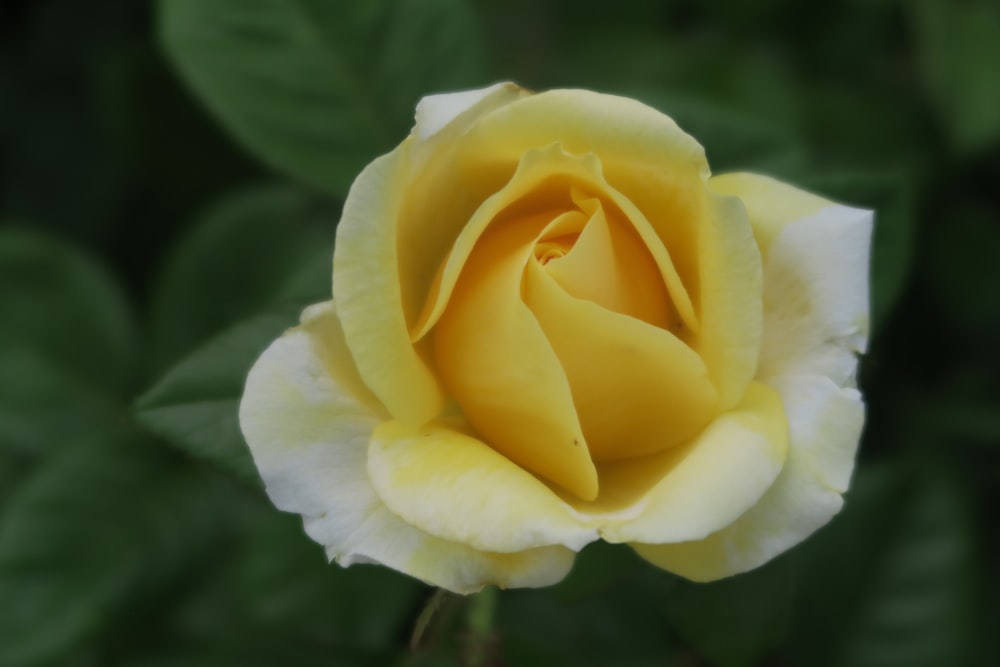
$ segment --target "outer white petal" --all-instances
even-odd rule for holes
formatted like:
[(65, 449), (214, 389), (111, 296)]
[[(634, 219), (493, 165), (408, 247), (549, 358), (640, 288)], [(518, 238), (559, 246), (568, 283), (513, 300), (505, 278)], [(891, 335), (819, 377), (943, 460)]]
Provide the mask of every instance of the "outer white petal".
[(414, 133), (422, 140), (431, 138), (466, 112), (481, 105), (492, 108), (521, 95), (521, 89), (513, 83), (503, 82), (484, 88), (432, 95), (422, 98), (416, 108)]
[(492, 554), (427, 535), (390, 512), (378, 498), (367, 478), (367, 451), (370, 434), (386, 415), (362, 383), (348, 353), (332, 304), (321, 304), (305, 311), (302, 325), (287, 332), (266, 350), (250, 372), (240, 410), (240, 423), (271, 500), (281, 509), (302, 514), (308, 535), (325, 546), (329, 556), (346, 565), (358, 562), (379, 562), (438, 586), (466, 594), (491, 583), (501, 586), (543, 586), (565, 577), (572, 564), (574, 552), (562, 547), (543, 547), (510, 554)]
[(859, 393), (855, 389), (837, 387), (829, 378), (818, 376), (786, 376), (767, 382), (781, 394), (789, 420), (790, 444), (787, 461), (776, 481), (759, 502), (731, 525), (701, 540), (663, 545), (633, 544), (642, 556), (661, 567), (694, 580), (707, 581), (739, 573), (759, 566), (803, 540), (833, 517), (842, 505), (842, 494), (847, 488), (864, 419), (864, 407)]
[(866, 349), (869, 332), (869, 258), (873, 219), (871, 211), (836, 205), (830, 205), (807, 217), (787, 225), (774, 239), (764, 262), (764, 328), (758, 378), (797, 374), (814, 374), (829, 377), (841, 386), (854, 386), (858, 354)]

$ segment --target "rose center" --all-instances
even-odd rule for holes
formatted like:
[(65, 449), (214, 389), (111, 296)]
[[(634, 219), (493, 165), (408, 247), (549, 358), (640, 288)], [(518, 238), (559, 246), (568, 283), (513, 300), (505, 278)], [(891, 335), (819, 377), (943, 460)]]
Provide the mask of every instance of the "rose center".
[(547, 265), (550, 261), (561, 258), (571, 251), (578, 235), (568, 235), (552, 240), (542, 241), (535, 245), (534, 254), (535, 258), (542, 266)]

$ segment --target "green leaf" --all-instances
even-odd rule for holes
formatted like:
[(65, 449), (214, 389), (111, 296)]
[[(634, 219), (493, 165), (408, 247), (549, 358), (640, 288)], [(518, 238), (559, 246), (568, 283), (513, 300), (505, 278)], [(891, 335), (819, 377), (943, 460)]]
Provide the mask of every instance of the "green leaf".
[(482, 41), (467, 3), (460, 0), (373, 0), (369, 2), (333, 2), (318, 0), (160, 0), (160, 26), (163, 43), (170, 58), (194, 92), (240, 142), (271, 166), (334, 195), (343, 195), (361, 168), (377, 154), (387, 151), (406, 132), (417, 97), (432, 92), (484, 82), (478, 74)]
[(899, 467), (866, 471), (847, 498), (847, 510), (803, 551), (803, 592), (796, 610), (797, 627), (792, 634), (798, 641), (798, 656), (802, 664), (843, 667), (933, 667), (946, 664), (963, 664), (974, 621), (974, 600), (969, 583), (974, 563), (972, 535), (959, 482), (936, 470), (921, 470), (912, 478), (901, 477)]
[(261, 315), (230, 328), (187, 357), (172, 369), (135, 403), (135, 415), (139, 422), (178, 448), (199, 459), (208, 461), (246, 481), (260, 486), (260, 480), (241, 434), (238, 421), (238, 407), (247, 375), (253, 363), (266, 347), (287, 328), (295, 323), (295, 314), (282, 312)]
[(954, 451), (958, 447), (980, 448), (983, 453), (1000, 448), (1000, 414), (996, 409), (997, 399), (1000, 394), (1000, 378), (990, 364), (984, 364), (975, 368), (957, 369), (946, 378), (942, 378), (931, 387), (927, 387), (920, 391), (912, 391), (908, 401), (910, 414), (907, 432), (920, 434), (920, 440), (947, 451)]
[(129, 604), (167, 590), (180, 574), (214, 545), (220, 532), (206, 509), (217, 506), (206, 477), (189, 473), (140, 435), (122, 432), (112, 437), (91, 439), (66, 448), (20, 488), (5, 510), (0, 530), (0, 663), (9, 667), (34, 664), (87, 650), (86, 641), (123, 625)]
[(982, 203), (965, 200), (955, 203), (947, 212), (947, 224), (928, 225), (927, 234), (928, 238), (927, 267), (933, 279), (928, 281), (928, 292), (933, 302), (947, 318), (950, 325), (975, 335), (985, 333), (991, 340), (993, 328), (1000, 322), (1000, 291), (992, 288), (1000, 282), (1000, 263), (996, 262), (1000, 248), (1000, 223), (993, 208)]
[[(278, 512), (259, 494), (243, 494), (247, 500), (234, 517), (243, 538), (201, 568), (199, 577), (169, 607), (156, 610), (160, 628), (151, 640), (138, 645), (122, 664), (133, 665), (282, 665), (387, 665), (410, 629), (421, 597), (426, 594), (426, 586), (394, 571), (378, 566), (355, 566), (347, 569), (328, 563), (322, 548), (304, 534), (300, 517)], [(163, 661), (170, 654), (174, 661)]]
[(792, 128), (763, 120), (758, 116), (701, 96), (688, 93), (654, 91), (638, 95), (646, 102), (652, 104), (675, 120), (679, 126), (698, 140), (705, 147), (708, 160), (714, 173), (737, 170), (746, 170), (758, 172), (789, 171), (802, 162), (801, 139)]
[[(604, 545), (596, 549), (589, 548), (582, 554), (587, 560), (563, 582), (549, 589), (503, 591), (500, 597), (496, 623), (502, 638), (502, 651), (507, 664), (523, 666), (571, 665), (588, 666), (612, 665), (630, 667), (679, 664), (681, 652), (672, 634), (662, 600), (672, 584), (671, 576), (641, 560), (631, 549)], [(581, 579), (592, 574), (603, 580), (590, 590)]]
[(28, 347), (11, 346), (0, 351), (0, 451), (16, 454), (21, 458), (34, 459), (56, 451), (69, 441), (78, 440), (81, 436), (105, 429), (121, 418), (123, 412), (117, 402), (93, 388), (93, 386), (62, 370), (51, 361)]
[(306, 536), (299, 518), (269, 510), (270, 518), (258, 524), (234, 571), (234, 587), (237, 604), (248, 623), (256, 627), (296, 638), (301, 645), (342, 647), (361, 652), (376, 653), (383, 652), (408, 634), (427, 587), (415, 580), (381, 566), (355, 566), (344, 568), (328, 562), (321, 547)]
[(997, 84), (997, 74), (1000, 70), (1000, 6), (991, 0), (966, 0), (962, 2), (943, 0), (919, 0), (908, 6), (913, 18), (919, 53), (931, 91), (948, 124), (948, 129), (957, 148), (965, 153), (983, 150), (1000, 140), (1000, 88)]
[(576, 557), (571, 572), (552, 589), (561, 597), (567, 599), (581, 599), (599, 595), (637, 573), (652, 567), (637, 555), (634, 550), (624, 545), (614, 545), (600, 540), (587, 545)]
[(765, 664), (761, 661), (777, 649), (785, 635), (791, 610), (793, 579), (788, 558), (781, 558), (753, 571), (711, 583), (699, 584), (676, 578), (671, 589), (662, 594), (670, 624), (693, 650), (715, 667), (738, 667)]
[(109, 275), (89, 258), (73, 248), (38, 233), (14, 228), (0, 229), (0, 312), (4, 313), (0, 331), (0, 348), (27, 347), (48, 359), (61, 370), (108, 390), (120, 390), (130, 382), (136, 346), (135, 330), (124, 297)]
[(334, 231), (337, 215), (330, 205), (293, 188), (281, 186), (263, 186), (238, 192), (225, 198), (202, 215), (169, 256), (155, 288), (152, 307), (153, 345), (158, 367), (189, 351), (212, 335), (237, 322), (274, 307), (286, 305), (303, 306), (330, 298)]

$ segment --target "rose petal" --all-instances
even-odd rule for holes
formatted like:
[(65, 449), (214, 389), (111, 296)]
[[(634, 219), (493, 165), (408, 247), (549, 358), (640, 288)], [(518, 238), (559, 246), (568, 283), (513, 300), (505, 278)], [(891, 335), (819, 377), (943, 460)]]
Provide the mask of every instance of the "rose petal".
[(414, 134), (421, 140), (429, 139), (457, 120), (462, 115), (468, 113), (473, 117), (485, 109), (497, 108), (522, 96), (525, 92), (515, 84), (508, 82), (501, 82), (485, 88), (430, 95), (423, 98), (417, 104), (415, 118)]
[(525, 150), (546, 146), (558, 140), (569, 153), (580, 155), (593, 152), (610, 167), (619, 161), (644, 166), (649, 169), (681, 174), (707, 175), (708, 169), (703, 148), (695, 139), (681, 130), (672, 119), (656, 110), (632, 99), (585, 90), (564, 90), (551, 90), (525, 97), (486, 113), (470, 128), (463, 142), (467, 153), (481, 156), (488, 161), (516, 160)]
[(854, 386), (858, 354), (866, 350), (869, 331), (868, 267), (873, 215), (870, 211), (831, 205), (810, 217), (788, 225), (774, 240), (765, 264), (764, 294), (765, 324), (758, 375), (763, 378), (792, 374), (816, 374), (828, 377), (841, 386)]
[[(696, 330), (698, 326), (687, 290), (677, 274), (670, 256), (643, 213), (609, 184), (603, 175), (601, 161), (593, 154), (577, 156), (570, 154), (557, 142), (538, 149), (529, 149), (520, 157), (515, 174), (504, 187), (484, 201), (461, 231), (437, 274), (426, 305), (414, 331), (414, 340), (418, 340), (432, 328), (444, 310), (473, 248), (482, 234), (497, 216), (508, 207), (515, 206), (529, 214), (548, 209), (558, 212), (571, 209), (591, 198), (581, 192), (598, 195), (616, 208), (631, 226), (656, 264), (675, 311), (688, 327)], [(555, 194), (548, 197), (529, 196), (537, 190)]]
[(374, 161), (365, 168), (351, 187), (338, 228), (333, 264), (333, 292), (342, 321), (345, 338), (365, 383), (394, 417), (417, 424), (441, 413), (445, 400), (443, 392), (427, 361), (411, 343), (404, 314), (397, 262), (397, 247), (394, 221), (399, 212), (400, 202), (408, 173), (406, 144), (393, 152)]
[[(661, 228), (689, 228), (699, 205), (708, 171), (704, 150), (691, 136), (685, 133), (667, 116), (635, 100), (583, 90), (551, 90), (521, 99), (483, 115), (462, 138), (462, 153), (471, 164), (477, 159), (491, 163), (515, 160), (525, 151), (558, 141), (566, 152), (576, 155), (592, 154), (599, 157), (604, 170), (601, 180), (609, 184), (602, 192), (616, 191), (615, 203), (633, 223), (663, 270), (663, 277), (679, 314), (689, 329), (698, 330), (698, 322), (690, 306), (690, 300), (673, 262), (663, 262), (660, 253), (667, 236), (657, 235)], [(622, 197), (623, 175), (652, 188), (655, 193), (649, 206), (636, 204), (628, 191)], [(666, 243), (673, 254), (675, 245)]]
[[(474, 247), (484, 232), (504, 210), (515, 205), (521, 209), (527, 208), (526, 199), (535, 210), (526, 210), (528, 215), (551, 210), (553, 216), (573, 208), (570, 189), (575, 180), (588, 177), (589, 171), (580, 164), (581, 160), (565, 153), (560, 146), (554, 144), (541, 149), (528, 150), (520, 158), (513, 176), (500, 190), (490, 196), (479, 206), (459, 233), (438, 271), (420, 316), (413, 328), (412, 339), (416, 341), (424, 337), (438, 321), (446, 306)], [(539, 192), (555, 194), (531, 197), (532, 193)]]
[[(418, 107), (417, 123), (412, 136), (390, 153), (368, 164), (351, 186), (338, 227), (333, 266), (334, 292), (348, 344), (365, 382), (395, 418), (419, 424), (438, 415), (445, 404), (445, 397), (427, 362), (428, 346), (413, 346), (409, 334), (409, 322), (419, 314), (426, 290), (441, 259), (467, 217), (448, 216), (438, 197), (433, 206), (412, 199), (412, 193), (425, 190), (417, 181), (435, 172), (430, 163), (435, 155), (448, 153), (451, 142), (481, 114), (518, 98), (524, 92), (511, 84), (502, 84), (477, 91), (427, 98)], [(490, 191), (469, 193), (471, 200), (477, 203)], [(396, 250), (405, 247), (409, 251), (401, 257)], [(426, 215), (438, 222), (426, 225)]]
[(397, 422), (387, 422), (376, 429), (369, 448), (368, 471), (374, 488), (389, 509), (409, 524), (440, 538), (469, 545), (475, 549), (496, 552), (513, 552), (546, 545), (561, 545), (577, 550), (597, 537), (596, 530), (581, 525), (570, 506), (538, 479), (475, 437), (442, 423), (430, 424), (417, 429), (409, 428)]
[(740, 198), (746, 207), (756, 240), (765, 258), (774, 238), (790, 223), (810, 216), (831, 204), (828, 200), (767, 176), (743, 172), (714, 175), (709, 181), (709, 186), (715, 193)]
[(531, 260), (525, 277), (524, 300), (533, 312), (566, 373), (589, 450), (593, 458), (600, 461), (640, 456), (663, 450), (694, 437), (712, 417), (716, 406), (717, 393), (699, 356), (669, 331), (568, 295), (537, 261)]
[(857, 390), (840, 388), (827, 378), (816, 376), (790, 376), (769, 380), (770, 384), (779, 392), (788, 416), (790, 431), (788, 457), (781, 474), (756, 505), (730, 525), (702, 540), (671, 544), (633, 544), (640, 554), (658, 566), (697, 581), (707, 581), (739, 573), (759, 566), (803, 540), (834, 516), (842, 505), (841, 493), (847, 488), (864, 419), (864, 407)]
[(269, 347), (251, 370), (240, 409), (241, 426), (271, 499), (279, 509), (303, 514), (308, 535), (325, 546), (330, 557), (345, 565), (357, 562), (379, 562), (431, 583), (460, 593), (469, 593), (489, 584), (504, 586), (544, 586), (560, 580), (572, 566), (573, 552), (562, 547), (547, 547), (506, 554), (489, 553), (433, 537), (408, 524), (387, 509), (375, 493), (367, 477), (367, 446), (372, 432), (383, 416), (373, 395), (364, 387), (348, 352), (331, 302), (305, 311), (302, 325), (289, 331)]
[(577, 205), (590, 214), (590, 218), (568, 253), (545, 264), (545, 270), (567, 293), (576, 298), (592, 302), (614, 312), (636, 318), (663, 329), (668, 329), (676, 323), (671, 317), (670, 298), (661, 280), (658, 267), (635, 230), (617, 220), (610, 222), (599, 199), (577, 200)]
[(777, 392), (755, 382), (748, 389), (742, 402), (734, 409), (717, 417), (703, 432), (689, 442), (658, 455), (601, 466), (602, 497), (592, 504), (574, 503), (582, 514), (602, 522), (601, 537), (610, 542), (677, 542), (702, 538), (730, 524), (758, 502), (779, 475), (786, 458), (788, 433), (784, 411)]
[(743, 207), (736, 199), (708, 195), (705, 199), (697, 236), (698, 286), (694, 291), (702, 326), (692, 345), (701, 355), (719, 392), (719, 409), (724, 410), (737, 405), (757, 372), (763, 325), (763, 308), (761, 300), (762, 278), (761, 258)]
[(637, 210), (642, 211), (652, 232), (670, 252), (672, 265), (695, 305), (698, 327), (682, 337), (701, 353), (720, 392), (720, 407), (725, 410), (738, 403), (757, 369), (763, 319), (761, 299), (761, 259), (744, 207), (732, 197), (719, 196), (707, 190), (705, 183), (707, 169), (699, 171), (656, 167), (656, 163), (648, 164), (606, 160), (601, 156), (607, 181)]
[(828, 376), (841, 386), (854, 386), (858, 354), (866, 349), (869, 332), (868, 266), (873, 219), (872, 211), (841, 206), (765, 177), (748, 174), (734, 174), (712, 179), (712, 189), (723, 189), (740, 197), (746, 205), (757, 237), (764, 247), (764, 330), (758, 374), (761, 378), (793, 374), (814, 374)]
[(520, 297), (521, 274), (536, 241), (549, 221), (549, 215), (545, 214), (492, 227), (477, 244), (434, 334), (439, 373), (466, 417), (487, 442), (517, 464), (552, 481), (584, 499), (597, 496), (597, 474), (586, 445), (566, 376), (541, 327)]

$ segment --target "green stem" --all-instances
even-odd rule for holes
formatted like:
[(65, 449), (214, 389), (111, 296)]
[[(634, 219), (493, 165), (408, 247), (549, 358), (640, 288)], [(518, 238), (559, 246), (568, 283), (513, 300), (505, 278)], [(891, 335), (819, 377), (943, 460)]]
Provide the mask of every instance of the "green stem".
[(470, 598), (467, 617), (468, 625), (468, 631), (465, 656), (465, 664), (469, 667), (487, 667), (491, 664), (497, 648), (494, 627), (499, 590), (495, 587), (487, 587), (477, 594)]
[(410, 641), (410, 651), (416, 650), (419, 646), (433, 618), (440, 607), (443, 600), (448, 595), (448, 591), (438, 587), (431, 596), (416, 620), (413, 632)]

